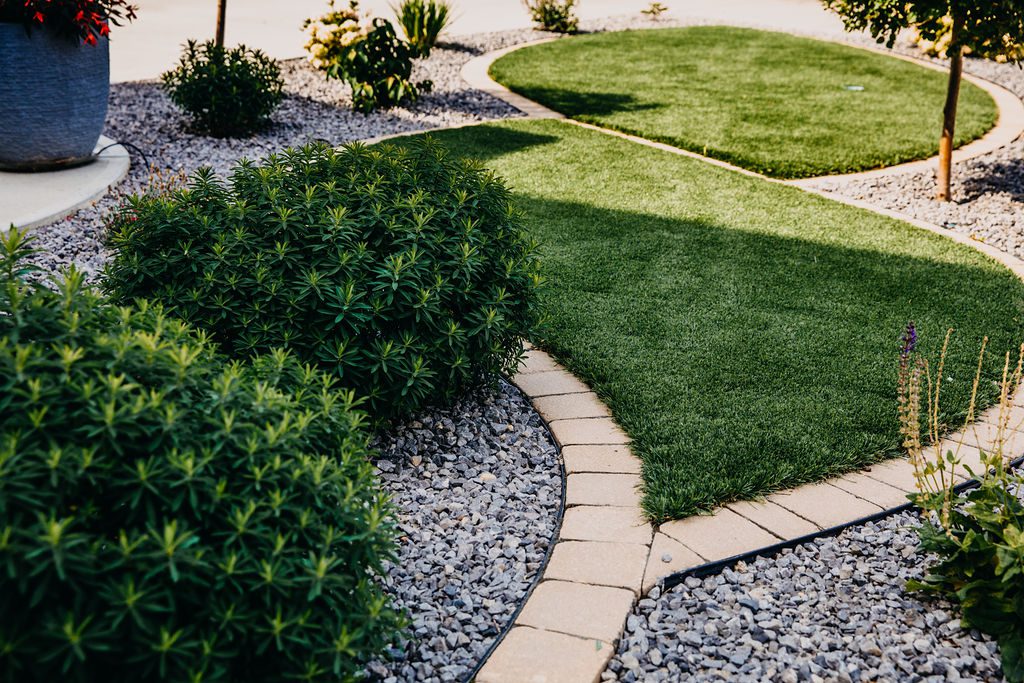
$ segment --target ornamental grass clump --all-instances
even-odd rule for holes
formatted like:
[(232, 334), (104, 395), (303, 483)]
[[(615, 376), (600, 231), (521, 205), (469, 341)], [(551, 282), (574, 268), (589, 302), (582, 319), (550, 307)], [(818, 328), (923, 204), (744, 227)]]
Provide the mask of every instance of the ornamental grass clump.
[[(959, 445), (943, 449), (939, 406), (949, 332), (933, 376), (927, 360), (916, 355), (917, 335), (912, 323), (907, 329), (900, 354), (899, 415), (905, 445), (914, 467), (918, 490), (910, 498), (921, 509), (924, 518), (918, 530), (921, 551), (937, 558), (922, 581), (910, 581), (909, 588), (937, 593), (960, 604), (963, 626), (986, 632), (998, 641), (1004, 674), (1010, 682), (1024, 681), (1024, 490), (1024, 475), (1009, 466), (1011, 459), (1022, 454), (1011, 451), (1008, 445), (1013, 434), (1024, 428), (1017, 399), (1024, 369), (1024, 345), (1020, 346), (1015, 364), (1006, 353), (998, 385), (999, 395), (998, 413), (980, 425), (974, 425), (976, 401), (983, 377), (986, 340), (982, 345), (967, 416), (968, 430), (981, 429), (989, 446), (982, 450), (976, 467), (963, 464)], [(959, 466), (979, 484), (963, 495), (955, 491)], [(922, 437), (922, 421), (926, 431)]]
[(437, 42), (440, 35), (449, 23), (451, 16), (451, 5), (443, 0), (402, 0), (394, 10), (399, 24), (402, 29), (407, 41), (416, 51), (419, 57), (428, 57), (431, 50)]
[(113, 257), (105, 275), (105, 288), (121, 303), (141, 296), (161, 301), (183, 319), (206, 331), (233, 357), (242, 359), (275, 347), (288, 347), (302, 359), (338, 376), (341, 385), (364, 397), (374, 418), (391, 418), (451, 399), (469, 387), (514, 370), (523, 351), (523, 340), (540, 322), (536, 292), (541, 285), (535, 242), (524, 232), (522, 216), (503, 183), (474, 162), (451, 158), (439, 143), (429, 139), (396, 145), (351, 145), (339, 151), (320, 144), (275, 154), (262, 163), (241, 162), (226, 183), (207, 169), (196, 173), (187, 189), (164, 195), (133, 196), (111, 220), (108, 243)]
[(388, 504), (378, 489), (367, 455), (367, 439), (350, 395), (333, 391), (333, 379), (276, 350), (258, 358), (251, 365), (223, 362), (206, 339), (154, 305), (113, 306), (83, 284), (82, 274), (73, 270), (46, 286), (24, 281), (25, 234), (12, 229), (0, 248), (0, 680), (8, 682), (257, 682), (350, 680), (359, 674), (362, 660), (377, 655), (394, 639), (401, 621), (376, 580), (383, 561), (392, 555), (394, 532)]

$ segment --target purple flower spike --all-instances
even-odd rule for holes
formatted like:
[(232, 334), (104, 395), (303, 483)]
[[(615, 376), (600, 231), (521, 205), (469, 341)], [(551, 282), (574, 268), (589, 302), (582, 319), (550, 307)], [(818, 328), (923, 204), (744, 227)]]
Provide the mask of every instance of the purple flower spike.
[(908, 323), (902, 338), (901, 357), (905, 359), (909, 357), (912, 352), (916, 349), (917, 337), (916, 327), (912, 321)]

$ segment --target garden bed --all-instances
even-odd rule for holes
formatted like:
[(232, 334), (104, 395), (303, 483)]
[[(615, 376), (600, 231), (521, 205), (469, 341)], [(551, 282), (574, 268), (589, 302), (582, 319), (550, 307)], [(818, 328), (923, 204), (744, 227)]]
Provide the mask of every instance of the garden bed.
[(688, 577), (671, 590), (653, 589), (633, 610), (616, 654), (601, 679), (607, 681), (733, 680), (742, 681), (776, 680), (790, 682), (814, 680), (863, 681), (1002, 681), (999, 651), (994, 640), (976, 631), (962, 628), (957, 608), (944, 600), (909, 592), (904, 586), (909, 579), (922, 579), (929, 561), (916, 551), (918, 514), (906, 512), (851, 528), (834, 537), (822, 537), (770, 557), (757, 557), (702, 578)]

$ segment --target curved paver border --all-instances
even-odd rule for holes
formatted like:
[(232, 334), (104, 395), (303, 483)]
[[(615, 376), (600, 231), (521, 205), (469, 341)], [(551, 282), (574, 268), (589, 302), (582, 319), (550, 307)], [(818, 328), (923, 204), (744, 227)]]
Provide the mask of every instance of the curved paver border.
[(86, 165), (58, 171), (31, 173), (0, 172), (0, 232), (5, 232), (11, 224), (23, 229), (47, 224), (61, 219), (103, 197), (111, 187), (120, 182), (127, 174), (130, 167), (130, 157), (127, 150), (118, 143), (106, 137), (100, 137), (96, 149), (99, 153), (96, 160)]
[[(542, 351), (531, 349), (515, 381), (545, 420), (562, 449), (566, 479), (563, 524), (548, 565), (514, 623), (483, 664), (476, 680), (482, 683), (571, 683), (600, 680), (635, 601), (664, 579), (828, 533), (866, 518), (880, 517), (906, 506), (908, 493), (916, 489), (914, 467), (906, 457), (875, 464), (861, 471), (775, 493), (761, 500), (729, 503), (708, 515), (667, 522), (656, 528), (648, 523), (639, 505), (640, 462), (630, 448), (629, 439), (594, 392)], [(555, 118), (664, 151), (690, 157), (904, 221), (980, 250), (1024, 279), (1024, 262), (991, 246), (918, 219), (802, 184), (824, 178), (782, 181), (671, 146), (569, 119), (509, 90), (489, 77), (488, 70), (494, 59), (526, 45), (519, 45), (483, 55), (464, 65), (463, 76), (471, 85), (517, 107), (531, 118)], [(970, 78), (992, 94), (1001, 112), (994, 130), (962, 149), (955, 162), (992, 151), (1016, 139), (1024, 128), (1024, 104), (1010, 92), (982, 79)], [(980, 465), (980, 450), (989, 449), (996, 437), (1000, 406), (994, 406), (981, 413), (972, 426), (941, 441), (941, 450), (954, 449), (976, 472)], [(843, 177), (847, 178), (916, 172), (936, 158)], [(1007, 445), (1011, 453), (1024, 449), (1024, 432), (1013, 432)]]

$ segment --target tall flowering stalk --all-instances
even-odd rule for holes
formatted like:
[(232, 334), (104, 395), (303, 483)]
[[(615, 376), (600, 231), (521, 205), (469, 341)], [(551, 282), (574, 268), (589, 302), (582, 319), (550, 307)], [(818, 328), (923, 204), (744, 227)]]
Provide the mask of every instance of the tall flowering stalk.
[[(1019, 347), (1015, 364), (1010, 353), (1006, 354), (999, 383), (999, 404), (993, 415), (984, 415), (977, 426), (975, 413), (987, 339), (983, 341), (973, 385), (965, 429), (975, 429), (975, 442), (981, 445), (977, 473), (965, 464), (965, 472), (977, 482), (976, 487), (963, 494), (954, 490), (962, 440), (950, 447), (943, 445), (939, 412), (943, 367), (951, 331), (947, 333), (933, 382), (927, 361), (915, 356), (917, 333), (910, 324), (903, 338), (900, 354), (898, 414), (904, 443), (913, 464), (918, 491), (910, 496), (924, 516), (918, 530), (921, 552), (933, 560), (923, 580), (908, 582), (908, 588), (939, 593), (960, 604), (964, 628), (976, 628), (993, 636), (999, 643), (1004, 673), (1009, 682), (1024, 683), (1024, 504), (1020, 497), (1024, 490), (1024, 477), (1007, 466), (1008, 461), (1021, 452), (1011, 450), (1013, 433), (1021, 431), (1016, 398), (1024, 373), (1024, 344)], [(922, 442), (921, 427), (922, 390), (927, 398), (927, 448)]]
[(96, 45), (100, 38), (108, 36), (111, 25), (119, 26), (136, 18), (137, 7), (124, 0), (0, 0), (0, 22), (23, 23), (27, 30), (45, 27), (90, 45)]

